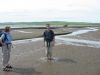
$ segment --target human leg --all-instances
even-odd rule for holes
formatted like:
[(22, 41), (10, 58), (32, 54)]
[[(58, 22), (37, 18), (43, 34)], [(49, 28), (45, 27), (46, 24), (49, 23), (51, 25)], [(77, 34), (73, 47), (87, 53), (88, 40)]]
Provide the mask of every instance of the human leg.
[(10, 57), (11, 45), (7, 45), (5, 44), (2, 48), (2, 52), (3, 56), (2, 61), (3, 66), (3, 70), (6, 71), (7, 69), (7, 68), (11, 67), (12, 68), (9, 64)]

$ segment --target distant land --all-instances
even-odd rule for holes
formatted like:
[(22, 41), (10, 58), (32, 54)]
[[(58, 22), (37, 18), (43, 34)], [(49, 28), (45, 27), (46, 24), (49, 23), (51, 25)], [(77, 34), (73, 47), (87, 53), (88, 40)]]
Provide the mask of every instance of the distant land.
[(73, 25), (77, 25), (75, 26), (79, 25), (78, 26), (84, 25), (87, 26), (85, 25), (92, 26), (100, 26), (100, 23), (96, 23), (82, 22), (73, 22), (59, 21), (45, 21), (43, 22), (8, 22), (0, 23), (0, 25), (44, 25), (50, 23), (48, 24), (55, 25), (69, 25), (67, 26)]

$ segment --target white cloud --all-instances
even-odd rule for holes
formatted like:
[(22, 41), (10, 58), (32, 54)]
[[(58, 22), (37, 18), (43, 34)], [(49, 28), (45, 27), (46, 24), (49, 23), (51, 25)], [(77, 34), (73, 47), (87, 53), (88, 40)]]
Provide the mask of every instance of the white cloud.
[(5, 21), (33, 21), (33, 19), (38, 21), (38, 20), (42, 21), (40, 20), (58, 20), (73, 19), (80, 19), (84, 18), (83, 19), (87, 18), (91, 20), (91, 21), (93, 21), (89, 18), (94, 17), (98, 19), (98, 17), (100, 17), (99, 13), (97, 15), (97, 11), (98, 12), (100, 12), (99, 9), (100, 11), (100, 4), (99, 6), (100, 1), (98, 0), (0, 0), (0, 20)]
[(0, 0), (0, 11), (15, 11), (28, 10), (33, 11), (31, 10), (44, 9), (52, 9), (67, 10), (71, 10), (76, 9), (74, 10), (79, 9), (90, 9), (96, 7), (94, 8), (98, 7), (98, 1), (96, 0)]

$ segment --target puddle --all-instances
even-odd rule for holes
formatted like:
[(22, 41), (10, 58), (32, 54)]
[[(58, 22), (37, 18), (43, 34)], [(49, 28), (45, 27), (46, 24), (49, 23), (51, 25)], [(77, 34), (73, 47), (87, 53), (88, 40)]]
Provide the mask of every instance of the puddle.
[(63, 35), (66, 36), (75, 36), (81, 34), (87, 33), (93, 31), (97, 31), (99, 29), (87, 27), (89, 29), (79, 30), (76, 31), (71, 33), (72, 34)]
[(68, 58), (63, 58), (55, 57), (54, 56), (52, 60), (48, 60), (46, 57), (42, 57), (41, 59), (40, 57), (40, 61), (45, 62), (49, 62), (47, 61), (54, 62), (58, 62), (71, 63), (77, 63), (77, 62), (73, 60)]
[(96, 48), (100, 48), (100, 41), (87, 40), (81, 39), (77, 39), (65, 38), (62, 36), (74, 36), (85, 33), (92, 31), (96, 31), (99, 30), (95, 28), (87, 27), (89, 29), (79, 30), (74, 32), (70, 34), (66, 35), (57, 36), (56, 38), (60, 43), (69, 45), (82, 46), (92, 47)]
[(54, 60), (56, 62), (60, 62), (71, 63), (77, 63), (77, 62), (71, 59), (67, 58), (61, 58), (55, 57)]
[(42, 38), (35, 38), (31, 39), (19, 40), (13, 41), (13, 44), (16, 44), (27, 43), (39, 41), (44, 39)]
[(86, 46), (91, 47), (100, 48), (100, 41), (87, 40), (81, 39), (74, 39), (68, 38), (56, 37), (56, 39), (60, 40), (58, 41), (64, 44), (72, 45), (81, 46)]
[(20, 30), (13, 30), (15, 31), (23, 33), (31, 33), (33, 32), (28, 32)]
[[(72, 33), (68, 35), (64, 35), (56, 36), (56, 41), (61, 44), (61, 43), (64, 44), (70, 45), (81, 46), (85, 46), (89, 47), (100, 48), (100, 41), (87, 40), (81, 39), (77, 39), (65, 38), (62, 36), (73, 36), (85, 33), (92, 31), (96, 31), (99, 29), (87, 27), (88, 29), (83, 30), (79, 30)], [(29, 39), (21, 40), (13, 41), (14, 44), (27, 43), (34, 42), (38, 41), (43, 40), (43, 36), (42, 38), (37, 38)]]

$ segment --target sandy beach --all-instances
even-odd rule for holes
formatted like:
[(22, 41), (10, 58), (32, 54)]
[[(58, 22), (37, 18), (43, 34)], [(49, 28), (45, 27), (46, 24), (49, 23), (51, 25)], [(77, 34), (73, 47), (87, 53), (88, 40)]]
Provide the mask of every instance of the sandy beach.
[[(65, 28), (54, 30), (57, 33), (73, 32), (70, 35), (69, 34), (65, 35), (62, 35), (56, 36), (56, 43), (54, 48), (53, 49), (53, 58), (55, 58), (51, 61), (48, 61), (45, 56), (45, 48), (43, 44), (43, 38), (34, 38), (36, 37), (41, 35), (39, 34), (42, 34), (44, 30), (43, 29), (39, 30), (27, 29), (13, 30), (13, 32), (12, 33), (14, 38), (18, 39), (27, 38), (31, 38), (26, 40), (19, 40), (13, 41), (14, 48), (12, 48), (11, 57), (10, 63), (12, 64), (14, 68), (13, 71), (9, 72), (3, 72), (2, 69), (2, 63), (0, 63), (0, 75), (100, 75), (100, 59), (99, 61), (100, 55), (100, 28), (98, 27), (94, 27), (90, 28), (69, 28), (65, 29)], [(88, 32), (73, 34), (74, 31), (75, 33), (76, 32), (80, 30), (87, 30)], [(2, 62), (2, 52), (1, 52), (0, 53), (0, 62)], [(32, 38), (34, 39), (30, 39)], [(1, 50), (0, 48), (0, 52)]]
[[(46, 29), (41, 28), (43, 29), (39, 28), (40, 29), (36, 28), (37, 29), (31, 28), (26, 28), (24, 29), (12, 29), (12, 32), (11, 32), (14, 40), (27, 39), (33, 38), (40, 37), (44, 34), (43, 33)], [(55, 34), (59, 35), (62, 34), (67, 34), (73, 31), (70, 29), (70, 31), (66, 30), (65, 32), (64, 28), (56, 28), (52, 30), (56, 33)], [(68, 29), (70, 28), (65, 28)], [(75, 29), (74, 27), (73, 30)]]

